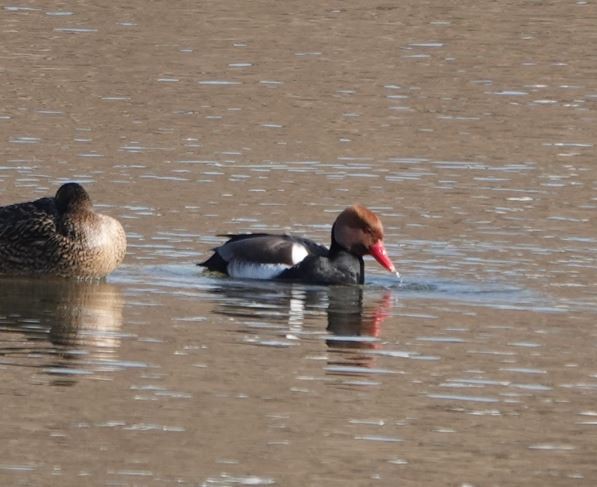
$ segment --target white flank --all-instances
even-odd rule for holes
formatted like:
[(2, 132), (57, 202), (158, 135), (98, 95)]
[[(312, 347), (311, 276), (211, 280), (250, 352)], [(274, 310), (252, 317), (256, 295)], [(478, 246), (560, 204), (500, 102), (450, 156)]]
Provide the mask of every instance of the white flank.
[(227, 270), (229, 275), (234, 278), (251, 279), (258, 279), (265, 280), (272, 279), (276, 277), (285, 270), (289, 268), (289, 265), (279, 264), (266, 264), (254, 263), (238, 260), (234, 260), (228, 263)]
[(299, 263), (303, 260), (309, 255), (308, 251), (305, 246), (302, 245), (297, 243), (293, 243), (292, 248), (292, 253), (291, 253), (293, 265), (295, 265)]

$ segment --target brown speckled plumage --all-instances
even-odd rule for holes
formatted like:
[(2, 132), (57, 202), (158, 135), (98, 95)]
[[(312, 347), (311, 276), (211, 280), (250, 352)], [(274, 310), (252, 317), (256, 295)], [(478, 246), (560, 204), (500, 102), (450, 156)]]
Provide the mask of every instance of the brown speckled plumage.
[(61, 186), (54, 197), (48, 197), (29, 202), (0, 207), (0, 276), (21, 275), (50, 275), (64, 277), (95, 278), (104, 277), (115, 269), (122, 261), (126, 252), (126, 239), (124, 231), (119, 222), (111, 217), (94, 212), (90, 198), (83, 187), (75, 183), (68, 183)]

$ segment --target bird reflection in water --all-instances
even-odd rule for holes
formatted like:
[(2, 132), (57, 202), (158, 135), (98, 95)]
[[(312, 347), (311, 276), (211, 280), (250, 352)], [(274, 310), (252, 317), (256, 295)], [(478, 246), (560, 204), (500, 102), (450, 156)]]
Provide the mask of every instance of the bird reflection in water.
[(309, 315), (318, 314), (322, 305), (326, 300), (325, 287), (308, 287), (298, 284), (275, 284), (265, 281), (256, 281), (249, 284), (245, 281), (231, 281), (209, 290), (216, 304), (214, 309), (215, 313), (242, 319), (245, 324), (249, 325), (249, 332), (255, 333), (262, 328), (281, 330), (285, 333), (302, 333), (305, 321)]
[[(391, 290), (387, 290), (380, 295), (377, 289), (370, 298), (364, 286), (331, 286), (327, 287), (294, 285), (284, 285), (258, 282), (249, 284), (237, 281), (224, 284), (211, 290), (212, 295), (216, 295), (214, 312), (241, 319), (246, 328), (241, 331), (257, 336), (272, 331), (287, 338), (299, 336), (306, 339), (317, 333), (310, 329), (309, 321), (318, 323), (322, 314), (327, 315), (326, 343), (334, 359), (329, 362), (327, 372), (331, 374), (352, 375), (359, 372), (351, 369), (355, 367), (370, 368), (376, 356), (366, 352), (381, 346), (380, 336), (382, 323), (390, 314), (394, 298)], [(249, 342), (256, 344), (284, 346), (283, 341), (261, 340), (257, 338)]]
[[(326, 341), (330, 351), (339, 354), (337, 360), (330, 360), (329, 365), (336, 365), (358, 367), (371, 367), (375, 355), (363, 353), (363, 350), (377, 349), (381, 346), (379, 338), (383, 321), (389, 316), (392, 305), (392, 293), (388, 290), (379, 298), (375, 301), (365, 304), (363, 303), (363, 287), (333, 287), (329, 289), (327, 314), (328, 320), (327, 330), (331, 335)], [(329, 368), (337, 374), (346, 374), (349, 370)]]
[(123, 301), (119, 289), (104, 282), (88, 282), (57, 279), (53, 280), (27, 279), (0, 280), (0, 360), (2, 364), (26, 367), (39, 367), (56, 378), (55, 384), (72, 385), (77, 376), (92, 374), (91, 367), (106, 360), (112, 360), (120, 344)]

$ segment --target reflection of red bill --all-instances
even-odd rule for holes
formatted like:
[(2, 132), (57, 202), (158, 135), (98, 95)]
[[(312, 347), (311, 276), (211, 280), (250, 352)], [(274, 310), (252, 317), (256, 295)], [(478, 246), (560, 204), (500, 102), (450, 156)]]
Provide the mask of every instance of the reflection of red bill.
[(395, 273), (399, 278), (399, 274), (396, 269), (394, 265), (388, 255), (382, 240), (380, 240), (370, 247), (369, 248), (369, 252), (378, 262), (381, 265), (389, 271)]
[(385, 319), (391, 315), (390, 310), (392, 307), (392, 296), (390, 293), (386, 293), (383, 298), (377, 306), (374, 312), (372, 322), (372, 331), (371, 336), (379, 337), (381, 333), (381, 326)]

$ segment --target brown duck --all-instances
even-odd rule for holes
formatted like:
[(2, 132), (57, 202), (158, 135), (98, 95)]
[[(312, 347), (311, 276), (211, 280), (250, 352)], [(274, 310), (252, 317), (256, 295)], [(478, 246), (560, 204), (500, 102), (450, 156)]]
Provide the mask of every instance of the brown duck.
[(126, 237), (122, 225), (114, 218), (94, 212), (90, 197), (84, 188), (76, 183), (68, 183), (61, 186), (54, 197), (46, 197), (30, 202), (21, 203), (0, 207), (0, 276), (13, 276), (17, 275), (73, 277), (82, 278), (101, 278), (113, 271), (122, 261), (126, 252)]

